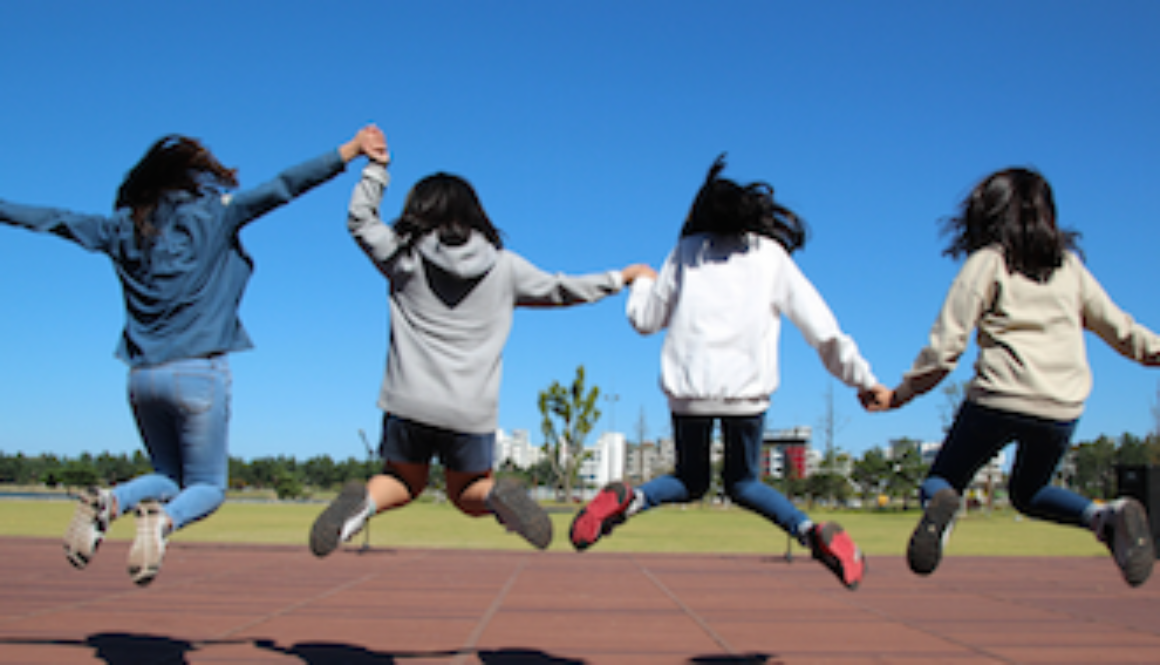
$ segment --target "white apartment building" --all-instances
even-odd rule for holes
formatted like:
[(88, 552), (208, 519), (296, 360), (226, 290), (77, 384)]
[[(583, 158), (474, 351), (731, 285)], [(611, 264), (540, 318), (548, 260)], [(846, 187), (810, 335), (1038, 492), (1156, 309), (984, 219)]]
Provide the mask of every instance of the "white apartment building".
[(515, 466), (525, 469), (532, 467), (543, 459), (544, 453), (540, 447), (532, 444), (529, 438), (528, 431), (520, 429), (512, 430), (510, 434), (501, 429), (496, 431), (494, 463), (497, 468), (509, 459)]
[(581, 480), (586, 486), (597, 489), (615, 480), (625, 479), (626, 459), (626, 441), (623, 434), (616, 432), (604, 432), (594, 444), (587, 447), (588, 457), (582, 462), (579, 475)]

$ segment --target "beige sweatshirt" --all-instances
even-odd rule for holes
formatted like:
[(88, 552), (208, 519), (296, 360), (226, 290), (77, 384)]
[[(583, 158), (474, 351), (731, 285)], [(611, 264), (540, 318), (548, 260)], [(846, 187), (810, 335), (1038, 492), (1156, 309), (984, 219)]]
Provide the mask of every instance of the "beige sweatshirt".
[(1076, 255), (1067, 252), (1062, 266), (1044, 283), (1035, 282), (1018, 273), (1009, 273), (999, 248), (991, 247), (972, 252), (954, 281), (929, 335), (929, 341), (895, 392), (899, 405), (934, 388), (955, 366), (968, 344), (971, 331), (977, 327), (978, 358), (966, 398), (981, 405), (1058, 421), (1078, 419), (1093, 385), (1085, 348), (1084, 329), (1092, 331), (1122, 355), (1148, 366), (1160, 365), (1160, 338), (1115, 305)]

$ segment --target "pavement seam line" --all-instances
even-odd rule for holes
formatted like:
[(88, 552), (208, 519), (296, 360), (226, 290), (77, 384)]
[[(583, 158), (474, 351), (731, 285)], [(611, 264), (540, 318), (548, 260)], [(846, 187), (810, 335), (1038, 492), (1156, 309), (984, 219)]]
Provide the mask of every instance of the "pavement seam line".
[(452, 661), (450, 665), (460, 665), (468, 662), (464, 660), (476, 653), (478, 642), (485, 630), (499, 610), (514, 584), (527, 565), (527, 555), (521, 558), (518, 566), (513, 572), (481, 618), (467, 640), (459, 650), (459, 655)]
[(640, 561), (636, 556), (632, 554), (631, 559), (645, 576), (690, 618), (723, 649), (729, 655), (734, 656), (739, 654), (722, 636), (715, 631), (695, 612), (689, 607), (673, 592), (666, 586), (646, 567)]

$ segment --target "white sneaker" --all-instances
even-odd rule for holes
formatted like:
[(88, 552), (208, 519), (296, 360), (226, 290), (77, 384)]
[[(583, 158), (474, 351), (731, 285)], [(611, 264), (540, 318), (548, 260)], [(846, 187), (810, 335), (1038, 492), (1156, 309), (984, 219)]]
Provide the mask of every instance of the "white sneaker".
[(78, 503), (63, 539), (63, 546), (67, 560), (77, 569), (84, 569), (94, 556), (105, 536), (113, 517), (111, 513), (112, 496), (109, 491), (91, 487), (79, 492)]
[(169, 519), (159, 502), (152, 500), (146, 500), (138, 504), (136, 511), (136, 536), (128, 555), (128, 572), (135, 583), (141, 587), (150, 584), (159, 572), (164, 555), (169, 528)]

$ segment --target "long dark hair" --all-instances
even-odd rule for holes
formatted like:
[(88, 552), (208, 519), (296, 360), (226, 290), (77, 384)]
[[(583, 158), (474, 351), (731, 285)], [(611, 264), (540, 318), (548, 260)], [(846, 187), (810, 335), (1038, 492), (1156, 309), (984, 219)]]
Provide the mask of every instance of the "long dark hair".
[(196, 139), (174, 134), (166, 136), (155, 142), (128, 174), (119, 188), (115, 204), (116, 208), (130, 207), (138, 246), (147, 245), (158, 232), (150, 218), (162, 196), (173, 191), (183, 191), (196, 195), (205, 187), (219, 186), (225, 188), (237, 187), (236, 169), (226, 168)]
[(424, 178), (414, 185), (408, 194), (401, 215), (393, 224), (404, 249), (410, 249), (424, 236), (433, 232), (438, 233), (440, 241), (449, 245), (460, 245), (467, 241), (472, 230), (479, 232), (496, 248), (503, 248), (502, 240), (499, 232), (487, 216), (473, 187), (462, 177), (440, 172)]
[(1059, 229), (1052, 188), (1039, 172), (1026, 168), (1008, 168), (989, 175), (976, 186), (960, 205), (960, 213), (944, 222), (944, 232), (952, 237), (943, 254), (957, 258), (988, 246), (997, 245), (1001, 248), (1009, 271), (1019, 273), (1034, 281), (1046, 281), (1062, 263), (1066, 250), (1078, 251), (1079, 232)]
[(789, 209), (775, 202), (773, 187), (762, 181), (742, 186), (731, 180), (719, 177), (726, 164), (723, 152), (709, 170), (704, 183), (697, 194), (681, 232), (681, 237), (699, 233), (711, 233), (725, 235), (739, 235), (750, 232), (770, 238), (780, 243), (789, 253), (804, 248), (807, 232), (805, 222)]

